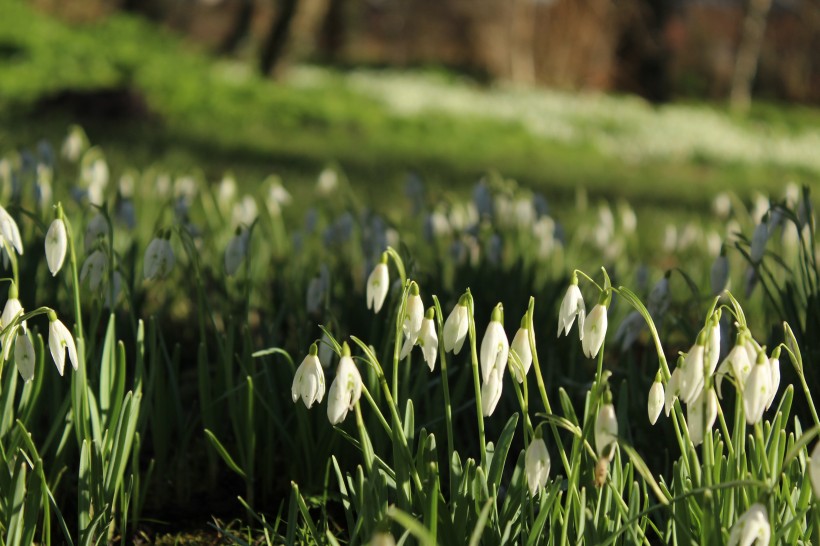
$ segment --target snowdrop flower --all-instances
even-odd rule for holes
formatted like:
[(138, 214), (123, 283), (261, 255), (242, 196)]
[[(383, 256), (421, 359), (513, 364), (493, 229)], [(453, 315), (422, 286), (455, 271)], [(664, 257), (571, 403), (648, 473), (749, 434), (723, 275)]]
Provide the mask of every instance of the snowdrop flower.
[(737, 336), (735, 346), (724, 359), (718, 369), (716, 376), (716, 387), (719, 394), (721, 391), (721, 385), (723, 377), (730, 373), (736, 382), (738, 390), (743, 390), (745, 386), (746, 380), (752, 369), (752, 366), (746, 346), (746, 341), (749, 336), (745, 329), (741, 329)]
[(373, 309), (378, 314), (383, 305), (387, 295), (389, 287), (389, 274), (387, 264), (388, 256), (386, 252), (382, 254), (380, 263), (376, 265), (367, 280), (366, 291), (367, 309)]
[(63, 142), (61, 149), (61, 155), (68, 160), (72, 162), (76, 162), (85, 149), (88, 147), (88, 140), (82, 128), (77, 125), (73, 125), (69, 130), (68, 134)]
[(23, 255), (23, 249), (20, 232), (17, 224), (11, 215), (7, 212), (5, 208), (0, 205), (0, 245), (3, 241), (7, 241), (19, 255)]
[(750, 247), (750, 259), (753, 264), (758, 264), (762, 259), (765, 250), (765, 246), (769, 236), (769, 231), (766, 220), (760, 222), (754, 230)]
[(58, 216), (51, 224), (47, 232), (45, 239), (45, 254), (49, 270), (54, 277), (57, 274), (63, 265), (67, 250), (67, 233), (64, 221), (61, 216), (61, 212), (58, 212)]
[(419, 334), (424, 316), (424, 307), (419, 292), (419, 288), (416, 282), (411, 282), (405, 305), (405, 311), (402, 328), (404, 334), (407, 339), (411, 339), (411, 346), (414, 344)]
[(727, 546), (762, 546), (769, 545), (771, 537), (771, 530), (767, 510), (763, 504), (757, 503), (748, 508), (750, 509), (742, 515), (731, 528)]
[(310, 409), (314, 402), (321, 403), (325, 393), (325, 379), (321, 364), (318, 357), (318, 346), (314, 343), (310, 346), (309, 353), (304, 359), (298, 368), (294, 377), (291, 390), (292, 395), (292, 399), (294, 403), (301, 397), (306, 407)]
[(108, 259), (104, 252), (100, 250), (95, 250), (92, 254), (87, 257), (82, 266), (80, 274), (80, 283), (84, 285), (87, 281), (88, 288), (93, 292), (99, 290), (104, 281), (108, 263)]
[(720, 324), (721, 312), (718, 308), (707, 321), (707, 337), (704, 358), (709, 367), (708, 370), (709, 375), (712, 375), (716, 370), (719, 360), (721, 343), (720, 345)]
[(515, 336), (511, 345), (511, 350), (515, 352), (521, 365), (520, 369), (516, 364), (512, 367), (516, 379), (519, 383), (523, 383), (530, 368), (533, 360), (529, 339), (528, 318), (528, 314), (525, 314), (522, 318), (520, 327)]
[(35, 351), (32, 343), (25, 331), (17, 333), (15, 344), (15, 362), (18, 370), (21, 376), (24, 381), (29, 381), (33, 378), (35, 370)]
[[(607, 303), (602, 302), (597, 304), (586, 318), (583, 328), (582, 348), (585, 355), (589, 358), (595, 358), (603, 344), (605, 338), (607, 327)], [(602, 292), (602, 299), (607, 297)]]
[(485, 417), (491, 416), (495, 409), (501, 397), (503, 386), (503, 373), (492, 373), (487, 381), (483, 382), (481, 390), (482, 412)]
[(494, 309), (480, 347), (480, 361), (483, 381), (485, 384), (489, 382), (492, 375), (502, 376), (509, 357), (509, 343), (501, 321), (503, 320), (503, 306), (499, 303)]
[(422, 323), (417, 342), (421, 347), (424, 358), (431, 372), (433, 371), (438, 353), (438, 338), (435, 327), (434, 320), (434, 308), (430, 307)]
[(98, 238), (106, 236), (108, 232), (108, 225), (104, 216), (98, 213), (90, 220), (86, 228), (84, 239), (84, 248), (86, 253), (90, 252), (97, 242)]
[(717, 296), (727, 288), (729, 275), (729, 265), (728, 260), (725, 254), (725, 247), (721, 247), (721, 253), (715, 259), (711, 267), (710, 274), (710, 283), (712, 294), (712, 296)]
[(443, 340), (445, 351), (452, 352), (457, 355), (460, 351), (466, 338), (469, 326), (468, 295), (463, 294), (445, 322), (443, 329)]
[(594, 434), (595, 446), (600, 459), (605, 459), (610, 462), (614, 457), (618, 431), (618, 424), (612, 400), (611, 393), (607, 392), (604, 398), (604, 402), (599, 410), (594, 427)]
[(338, 173), (334, 169), (327, 167), (321, 171), (317, 181), (317, 192), (322, 195), (327, 195), (333, 192), (337, 188), (339, 181)]
[(342, 345), (342, 355), (337, 372), (328, 394), (327, 416), (331, 424), (336, 425), (344, 421), (347, 414), (359, 400), (362, 390), (362, 380), (359, 372), (350, 355), (350, 350), (346, 342)]
[(574, 274), (570, 284), (560, 306), (557, 337), (561, 335), (562, 329), (567, 336), (577, 315), (578, 318), (579, 336), (582, 341), (584, 335), (585, 307), (583, 297), (578, 286), (578, 282), (577, 275)]
[[(18, 298), (18, 290), (16, 284), (11, 282), (8, 292), (8, 298), (3, 310), (2, 315), (0, 315), (0, 328), (8, 328), (13, 322), (17, 316), (24, 314), (23, 308)], [(2, 339), (3, 351), (3, 361), (7, 361), (10, 355), (11, 346), (17, 332), (18, 327), (8, 329)], [(26, 333), (26, 322), (22, 321), (18, 326)]]
[(781, 376), (780, 375), (780, 363), (779, 361), (780, 347), (778, 346), (773, 353), (771, 358), (769, 360), (769, 366), (771, 377), (771, 390), (769, 398), (766, 405), (766, 411), (770, 408), (774, 401), (779, 388)]
[(170, 237), (171, 233), (168, 229), (164, 234), (160, 234), (153, 239), (146, 250), (144, 261), (144, 278), (148, 280), (165, 277), (169, 274), (173, 267), (175, 262), (175, 257), (170, 242)]
[(64, 372), (65, 362), (65, 351), (67, 350), (72, 367), (76, 371), (79, 365), (76, 347), (73, 336), (70, 332), (58, 319), (55, 312), (49, 309), (48, 314), (49, 322), (49, 347), (51, 354), (59, 373), (62, 376)]
[(703, 442), (706, 433), (711, 430), (717, 417), (718, 402), (714, 389), (710, 387), (702, 390), (698, 396), (687, 406), (687, 423), (690, 439), (695, 447), (699, 445)]
[(247, 255), (248, 243), (250, 234), (249, 230), (242, 227), (238, 227), (234, 235), (230, 241), (225, 251), (224, 259), (225, 271), (228, 276), (233, 276), (242, 264)]
[(527, 449), (525, 455), (525, 470), (527, 482), (531, 497), (535, 497), (537, 493), (545, 487), (550, 472), (551, 462), (545, 443), (540, 434), (539, 428), (535, 437)]
[(680, 397), (683, 402), (687, 404), (691, 403), (700, 393), (703, 388), (704, 380), (704, 364), (705, 346), (707, 333), (704, 328), (699, 334), (696, 342), (685, 356), (683, 362), (680, 383)]
[(747, 423), (753, 425), (759, 422), (771, 396), (772, 384), (772, 375), (769, 365), (769, 361), (766, 357), (765, 353), (762, 349), (757, 356), (756, 362), (748, 376), (743, 392), (743, 400)]
[(649, 421), (653, 426), (656, 422), (661, 412), (664, 408), (665, 398), (665, 394), (663, 384), (659, 373), (658, 373), (649, 392), (648, 401), (648, 413)]
[(678, 359), (678, 364), (672, 373), (670, 379), (667, 384), (665, 392), (664, 409), (664, 414), (668, 417), (674, 404), (674, 401), (680, 396), (680, 382), (682, 357)]
[(809, 474), (815, 497), (820, 499), (820, 441), (817, 441), (810, 457), (808, 466)]
[(245, 195), (240, 201), (234, 204), (232, 211), (232, 220), (234, 224), (243, 224), (248, 225), (252, 224), (258, 215), (258, 208), (255, 199), (250, 195)]

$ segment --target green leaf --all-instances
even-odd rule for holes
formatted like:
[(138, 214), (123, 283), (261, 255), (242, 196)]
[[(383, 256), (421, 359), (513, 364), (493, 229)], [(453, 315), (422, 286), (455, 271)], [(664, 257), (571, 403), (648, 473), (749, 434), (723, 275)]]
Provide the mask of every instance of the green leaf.
[(494, 493), (498, 491), (506, 460), (515, 431), (518, 419), (518, 413), (514, 413), (508, 420), (504, 427), (500, 436), (492, 458), (487, 476), (488, 485)]
[(207, 438), (216, 451), (231, 470), (240, 476), (244, 479), (247, 478), (246, 474), (236, 463), (223, 445), (209, 429), (205, 429), (204, 431)]

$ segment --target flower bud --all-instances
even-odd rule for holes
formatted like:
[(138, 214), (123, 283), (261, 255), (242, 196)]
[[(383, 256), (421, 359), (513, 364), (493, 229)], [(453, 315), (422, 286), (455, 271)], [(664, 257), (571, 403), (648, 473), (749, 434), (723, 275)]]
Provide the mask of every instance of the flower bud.
[(52, 276), (56, 276), (63, 264), (67, 250), (67, 233), (64, 221), (60, 218), (56, 218), (51, 224), (45, 238), (45, 252), (47, 264)]

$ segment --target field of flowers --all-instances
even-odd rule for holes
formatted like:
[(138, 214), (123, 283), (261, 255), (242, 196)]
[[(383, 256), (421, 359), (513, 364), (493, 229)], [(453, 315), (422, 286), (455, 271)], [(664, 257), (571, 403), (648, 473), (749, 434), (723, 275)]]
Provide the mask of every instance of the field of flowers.
[(814, 209), (809, 188), (790, 185), (777, 194), (749, 199), (719, 192), (707, 214), (646, 229), (627, 201), (593, 203), (579, 190), (572, 206), (555, 207), (545, 196), (491, 171), (465, 195), (438, 192), (417, 175), (407, 177), (400, 211), (374, 208), (338, 165), (316, 172), (310, 200), (295, 200), (287, 180), (273, 174), (261, 182), (166, 171), (159, 163), (139, 170), (111, 162), (77, 125), (58, 143), (41, 140), (17, 151), (0, 149), (0, 229), (7, 296), (0, 321), (0, 528), (3, 544), (134, 542), (193, 525), (237, 544), (635, 544), (810, 544), (820, 535), (820, 421), (811, 396), (819, 391), (820, 305)]

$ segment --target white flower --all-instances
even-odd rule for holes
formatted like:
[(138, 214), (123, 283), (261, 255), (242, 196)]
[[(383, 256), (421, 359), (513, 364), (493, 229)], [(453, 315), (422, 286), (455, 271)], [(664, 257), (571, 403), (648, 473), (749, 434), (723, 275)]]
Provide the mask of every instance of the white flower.
[(49, 311), (49, 348), (53, 359), (61, 376), (63, 375), (65, 364), (65, 351), (67, 350), (73, 368), (76, 372), (79, 363), (74, 338), (70, 332), (57, 318), (53, 311)]
[(585, 308), (583, 297), (576, 282), (570, 284), (560, 306), (558, 325), (558, 337), (563, 329), (567, 336), (574, 322), (577, 315), (578, 318), (579, 336), (582, 341), (584, 336)]
[(680, 397), (683, 402), (687, 404), (691, 403), (702, 391), (704, 382), (704, 360), (705, 346), (701, 343), (703, 334), (700, 334), (698, 340), (691, 348), (684, 358), (680, 383)]
[(62, 144), (61, 153), (65, 158), (72, 162), (76, 162), (82, 153), (88, 145), (87, 138), (82, 128), (74, 124), (70, 129), (68, 134)]
[(529, 339), (529, 331), (526, 324), (527, 318), (525, 314), (521, 326), (515, 336), (511, 345), (511, 350), (514, 351), (520, 361), (521, 369), (516, 365), (513, 366), (513, 371), (516, 378), (519, 383), (523, 383), (530, 368), (533, 360)]
[(4, 240), (6, 241), (14, 248), (18, 255), (23, 255), (23, 250), (20, 232), (16, 222), (12, 216), (7, 212), (5, 208), (0, 205), (0, 243)]
[(108, 259), (103, 251), (97, 250), (86, 258), (81, 269), (80, 278), (81, 284), (87, 283), (89, 289), (93, 292), (99, 290), (102, 285), (105, 278), (105, 273), (107, 269)]
[(666, 416), (668, 417), (674, 404), (674, 401), (679, 397), (680, 391), (680, 386), (679, 388), (681, 374), (681, 370), (680, 366), (676, 366), (675, 370), (672, 373), (667, 385), (665, 392), (664, 411)]
[(375, 266), (368, 278), (366, 288), (367, 309), (373, 309), (375, 313), (378, 313), (382, 307), (387, 295), (389, 287), (389, 278), (388, 269), (384, 256), (381, 262)]
[(318, 356), (323, 368), (328, 368), (334, 355), (333, 344), (330, 337), (325, 331), (323, 334), (319, 344)]
[(592, 310), (586, 320), (583, 327), (582, 348), (585, 355), (589, 358), (595, 358), (604, 342), (607, 328), (607, 308), (605, 304), (599, 302)]
[(745, 333), (739, 333), (736, 344), (723, 361), (719, 367), (716, 374), (716, 387), (719, 394), (721, 391), (721, 386), (723, 377), (730, 373), (737, 383), (737, 389), (743, 391), (748, 376), (752, 368), (745, 342), (743, 340)]
[[(24, 314), (23, 308), (18, 298), (18, 292), (16, 284), (12, 283), (9, 288), (8, 299), (0, 316), (0, 327), (5, 329), (9, 327), (17, 316)], [(2, 357), (3, 361), (7, 361), (10, 355), (11, 346), (17, 332), (17, 327), (8, 329), (2, 339), (3, 349)], [(24, 333), (26, 330), (26, 322), (24, 320), (19, 326)]]
[(163, 278), (167, 276), (173, 268), (175, 261), (175, 257), (168, 238), (158, 236), (153, 239), (146, 250), (144, 262), (144, 279), (149, 280), (156, 278)]
[(90, 220), (86, 228), (84, 239), (84, 248), (87, 254), (94, 246), (98, 238), (106, 236), (108, 232), (108, 225), (104, 216), (98, 213)]
[(769, 360), (769, 366), (771, 378), (771, 390), (769, 399), (766, 405), (766, 411), (770, 408), (774, 401), (779, 388), (781, 376), (780, 375), (780, 364), (778, 356), (773, 355)]
[(229, 242), (225, 250), (224, 261), (225, 271), (228, 276), (233, 276), (239, 268), (247, 255), (248, 246), (248, 242), (250, 234), (249, 230), (240, 227)]
[(491, 320), (486, 330), (481, 344), (480, 353), (480, 360), (483, 382), (487, 383), (491, 375), (503, 375), (509, 356), (509, 343), (501, 321), (502, 319), (502, 311), (501, 304), (498, 304), (493, 311)]
[(736, 522), (731, 529), (727, 546), (750, 546), (753, 544), (756, 546), (765, 546), (770, 543), (771, 535), (771, 529), (766, 508), (763, 504), (757, 503), (749, 508)]
[(468, 310), (465, 294), (453, 309), (445, 322), (443, 329), (443, 340), (445, 351), (452, 352), (457, 355), (460, 351), (466, 338), (468, 330), (469, 322)]
[(710, 272), (710, 283), (713, 296), (716, 296), (722, 292), (728, 286), (729, 265), (727, 257), (723, 254), (720, 254), (712, 264)]
[(702, 390), (700, 394), (687, 406), (687, 423), (690, 439), (695, 447), (703, 442), (705, 434), (710, 431), (717, 417), (717, 398), (713, 388)]
[(485, 417), (491, 416), (495, 409), (501, 397), (503, 386), (503, 374), (497, 373), (491, 373), (488, 381), (483, 382), (481, 390), (481, 394), (482, 412)]
[(402, 327), (405, 337), (412, 340), (411, 345), (414, 344), (418, 336), (424, 316), (424, 308), (423, 303), (419, 294), (419, 289), (416, 283), (412, 281), (406, 301), (405, 308), (405, 313)]
[(611, 461), (614, 456), (617, 439), (618, 429), (618, 424), (613, 404), (611, 402), (602, 404), (597, 416), (594, 428), (594, 435), (595, 445), (599, 458)]
[(52, 276), (56, 276), (63, 264), (67, 250), (67, 234), (65, 224), (61, 218), (57, 218), (51, 224), (47, 232), (45, 239), (45, 253), (48, 266)]
[(306, 407), (310, 409), (314, 402), (321, 403), (325, 393), (325, 379), (321, 364), (317, 355), (318, 349), (315, 343), (311, 345), (309, 353), (304, 359), (296, 371), (292, 385), (292, 399), (294, 403), (301, 397)]
[(327, 415), (331, 424), (336, 425), (343, 422), (348, 412), (353, 408), (360, 398), (362, 390), (362, 379), (350, 355), (350, 351), (345, 342), (343, 346), (343, 355), (338, 366), (336, 375), (328, 393)]
[(765, 221), (757, 225), (753, 233), (750, 249), (750, 258), (752, 263), (756, 264), (761, 261), (765, 250), (765, 246), (769, 235), (768, 227)]
[(652, 425), (656, 423), (659, 416), (664, 407), (665, 397), (664, 388), (662, 383), (657, 377), (649, 391), (648, 402), (648, 414), (649, 420)]
[(535, 497), (539, 490), (542, 490), (545, 486), (550, 472), (551, 462), (545, 443), (541, 437), (536, 437), (530, 444), (525, 453), (525, 471), (529, 490), (532, 497)]
[(423, 320), (418, 339), (418, 343), (421, 347), (424, 358), (431, 372), (433, 371), (438, 353), (438, 339), (433, 318), (432, 307), (428, 312), (428, 316)]
[(812, 487), (816, 498), (820, 499), (820, 440), (815, 445), (809, 460), (808, 469)]
[(16, 337), (15, 346), (15, 362), (19, 372), (24, 381), (29, 381), (33, 378), (35, 370), (35, 351), (32, 343), (28, 336), (25, 332), (19, 332)]
[(743, 392), (743, 400), (747, 423), (752, 426), (760, 421), (771, 396), (772, 384), (772, 375), (768, 360), (762, 350), (758, 355), (756, 363), (749, 374)]

